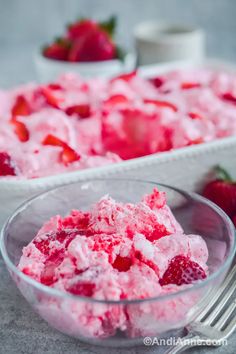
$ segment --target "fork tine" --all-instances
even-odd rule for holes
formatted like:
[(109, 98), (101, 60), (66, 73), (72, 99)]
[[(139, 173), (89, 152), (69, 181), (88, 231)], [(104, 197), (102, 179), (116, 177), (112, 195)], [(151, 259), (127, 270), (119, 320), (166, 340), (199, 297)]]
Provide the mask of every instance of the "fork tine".
[(205, 323), (207, 325), (212, 323), (214, 319), (218, 316), (222, 309), (224, 309), (225, 306), (227, 306), (227, 302), (230, 298), (234, 292), (235, 290), (235, 284), (233, 283), (227, 290), (216, 306), (214, 308), (212, 311), (204, 321), (204, 325)]
[(214, 326), (219, 329), (221, 330), (227, 322), (227, 321), (230, 317), (233, 312), (236, 308), (236, 299), (234, 299), (234, 300), (227, 309), (224, 313), (216, 323)]
[[(236, 264), (231, 270), (220, 287), (216, 292), (211, 299), (211, 300), (208, 305), (207, 304), (204, 310), (203, 310), (197, 318), (196, 321), (202, 322), (200, 321), (204, 320), (205, 323), (204, 317), (209, 318), (208, 317), (208, 316), (206, 317), (207, 313), (212, 309), (219, 298), (223, 293), (228, 286), (232, 280), (236, 273)], [(214, 310), (213, 310), (211, 314), (214, 313)], [(209, 315), (210, 317), (210, 314)]]
[(226, 327), (224, 330), (224, 332), (226, 337), (230, 336), (234, 331), (236, 328), (236, 316), (234, 316), (234, 317)]

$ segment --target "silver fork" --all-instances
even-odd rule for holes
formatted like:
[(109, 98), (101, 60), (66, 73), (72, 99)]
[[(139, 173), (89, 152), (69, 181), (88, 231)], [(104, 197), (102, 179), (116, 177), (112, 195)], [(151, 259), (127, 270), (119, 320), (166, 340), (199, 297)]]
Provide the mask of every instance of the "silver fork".
[(192, 323), (186, 327), (188, 334), (180, 340), (176, 346), (172, 346), (165, 354), (173, 354), (181, 352), (191, 347), (204, 345), (213, 346), (219, 346), (233, 333), (236, 327), (236, 314), (232, 314), (236, 308), (236, 299), (233, 295), (236, 288), (236, 265), (234, 265), (223, 283), (210, 300), (204, 309)]

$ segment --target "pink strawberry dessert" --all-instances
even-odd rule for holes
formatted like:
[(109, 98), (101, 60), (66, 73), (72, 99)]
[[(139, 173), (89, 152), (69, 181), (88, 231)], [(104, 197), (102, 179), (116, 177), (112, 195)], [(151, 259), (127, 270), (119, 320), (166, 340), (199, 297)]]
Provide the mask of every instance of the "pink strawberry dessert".
[[(150, 195), (145, 195), (138, 204), (116, 202), (109, 196), (105, 196), (95, 204), (87, 211), (74, 210), (66, 217), (56, 216), (52, 218), (42, 226), (33, 240), (24, 249), (18, 267), (26, 275), (47, 286), (77, 296), (82, 296), (102, 300), (122, 300), (145, 299), (179, 291), (205, 279), (208, 274), (207, 260), (208, 256), (208, 250), (204, 240), (199, 235), (186, 235), (166, 203), (165, 193), (154, 189)], [(137, 324), (154, 305), (150, 303), (145, 310), (140, 307), (121, 308), (116, 310), (98, 304), (94, 307), (76, 306), (71, 310), (77, 326), (83, 327), (83, 331), (92, 336), (108, 336), (117, 329), (123, 330), (128, 328), (130, 333), (139, 332), (145, 333), (145, 326)], [(171, 301), (169, 306), (177, 306), (174, 315), (178, 316), (193, 304), (194, 299), (190, 296), (187, 304), (184, 299)], [(160, 312), (168, 319), (168, 310), (157, 306), (152, 309), (154, 316), (160, 316)], [(46, 304), (50, 307), (58, 305)]]
[[(236, 135), (236, 75), (223, 72), (216, 72), (205, 69), (188, 70), (171, 72), (149, 79), (141, 77), (136, 71), (110, 79), (97, 78), (86, 80), (72, 74), (66, 74), (53, 83), (42, 85), (31, 84), (8, 91), (0, 91), (0, 152), (8, 154), (8, 159), (16, 166), (14, 170), (3, 168), (0, 160), (0, 178), (10, 178), (15, 179), (43, 177), (60, 173), (101, 166), (130, 159), (212, 141), (218, 139)], [(83, 32), (82, 28), (76, 27), (71, 30), (71, 37), (78, 30)]]

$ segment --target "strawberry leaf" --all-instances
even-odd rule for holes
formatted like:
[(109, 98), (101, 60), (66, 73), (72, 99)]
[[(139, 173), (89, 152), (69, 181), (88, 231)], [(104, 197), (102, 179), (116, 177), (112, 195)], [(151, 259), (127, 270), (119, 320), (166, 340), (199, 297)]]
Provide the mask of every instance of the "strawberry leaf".
[(105, 31), (112, 37), (114, 36), (116, 28), (117, 23), (117, 19), (116, 16), (111, 16), (107, 21), (103, 21), (99, 23), (99, 26)]
[(219, 165), (214, 168), (216, 169), (214, 169), (218, 179), (221, 180), (229, 182), (233, 182), (233, 180), (230, 174), (224, 169), (220, 166)]

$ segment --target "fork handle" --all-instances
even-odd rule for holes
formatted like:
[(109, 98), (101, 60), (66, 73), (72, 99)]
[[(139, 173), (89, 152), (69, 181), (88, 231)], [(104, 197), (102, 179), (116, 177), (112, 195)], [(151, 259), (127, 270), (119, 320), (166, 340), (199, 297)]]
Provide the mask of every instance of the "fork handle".
[(171, 346), (164, 354), (175, 354), (181, 352), (186, 349), (192, 347), (197, 346), (197, 341), (199, 340), (199, 336), (191, 333), (190, 333), (185, 336), (181, 338), (180, 337), (181, 341), (176, 345)]

